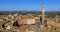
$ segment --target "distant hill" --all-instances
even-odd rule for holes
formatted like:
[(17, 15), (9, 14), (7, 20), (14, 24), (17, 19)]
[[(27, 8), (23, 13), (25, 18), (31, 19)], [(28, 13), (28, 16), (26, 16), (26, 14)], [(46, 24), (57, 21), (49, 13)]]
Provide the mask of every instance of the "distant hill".
[[(21, 10), (19, 11), (0, 11), (0, 15), (3, 14), (15, 13), (24, 14), (29, 14), (27, 13), (36, 14), (41, 14), (41, 11), (36, 11), (32, 10), (30, 11), (26, 10), (26, 11)], [(60, 12), (54, 11), (45, 11), (45, 14), (51, 15), (50, 14), (54, 15), (55, 14), (59, 14), (60, 16)]]

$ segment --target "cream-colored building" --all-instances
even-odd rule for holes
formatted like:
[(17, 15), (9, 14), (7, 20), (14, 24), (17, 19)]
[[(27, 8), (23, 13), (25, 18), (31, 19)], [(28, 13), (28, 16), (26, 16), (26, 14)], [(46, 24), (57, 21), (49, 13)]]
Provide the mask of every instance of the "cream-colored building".
[(28, 15), (24, 15), (20, 17), (18, 21), (19, 24), (35, 24), (36, 23), (36, 19), (40, 19), (37, 17), (35, 17), (31, 15), (26, 16)]

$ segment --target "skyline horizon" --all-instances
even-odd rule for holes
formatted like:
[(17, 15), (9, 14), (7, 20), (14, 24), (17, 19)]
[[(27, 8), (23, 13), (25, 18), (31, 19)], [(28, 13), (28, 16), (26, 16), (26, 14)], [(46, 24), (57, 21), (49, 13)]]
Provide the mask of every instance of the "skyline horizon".
[[(0, 10), (0, 11), (4, 11), (8, 12), (12, 11), (10, 12), (14, 11), (18, 12), (18, 11), (22, 12), (20, 11), (31, 12), (43, 12), (40, 10)], [(59, 11), (57, 10), (50, 10), (52, 11), (48, 10), (45, 10), (45, 12), (60, 12), (60, 9)]]

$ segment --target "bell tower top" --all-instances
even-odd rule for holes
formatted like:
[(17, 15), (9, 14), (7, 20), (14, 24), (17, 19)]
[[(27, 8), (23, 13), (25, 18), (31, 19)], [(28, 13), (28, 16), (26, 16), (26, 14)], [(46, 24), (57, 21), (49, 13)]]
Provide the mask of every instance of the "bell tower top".
[(45, 9), (44, 6), (44, 1), (42, 0), (42, 11), (43, 13)]

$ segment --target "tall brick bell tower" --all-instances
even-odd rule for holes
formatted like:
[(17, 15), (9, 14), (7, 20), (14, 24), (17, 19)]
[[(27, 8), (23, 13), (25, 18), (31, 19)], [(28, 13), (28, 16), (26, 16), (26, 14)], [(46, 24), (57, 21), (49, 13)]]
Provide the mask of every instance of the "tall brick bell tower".
[[(44, 22), (45, 18), (44, 20), (45, 17), (44, 12), (45, 14), (44, 2), (42, 2), (42, 9), (41, 9), (42, 11), (42, 15), (41, 19), (42, 21), (40, 27), (40, 29), (44, 29)], [(43, 1), (44, 0), (42, 0), (42, 1)]]
[(45, 19), (44, 15), (45, 17), (44, 13), (45, 11), (44, 2), (42, 2), (42, 25), (44, 22), (44, 17)]

